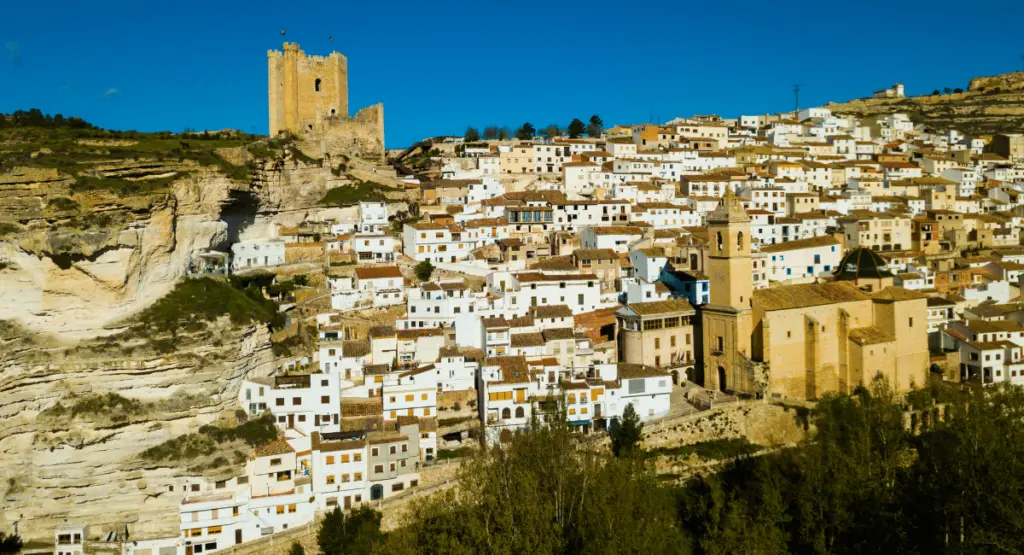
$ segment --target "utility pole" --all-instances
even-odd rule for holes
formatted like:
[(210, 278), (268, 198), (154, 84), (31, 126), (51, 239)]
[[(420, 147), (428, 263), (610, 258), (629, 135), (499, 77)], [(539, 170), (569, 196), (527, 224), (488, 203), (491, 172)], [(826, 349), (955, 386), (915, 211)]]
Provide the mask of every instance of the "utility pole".
[(794, 119), (798, 119), (799, 103), (799, 98), (800, 84), (796, 84), (794, 87), (795, 102), (794, 115)]

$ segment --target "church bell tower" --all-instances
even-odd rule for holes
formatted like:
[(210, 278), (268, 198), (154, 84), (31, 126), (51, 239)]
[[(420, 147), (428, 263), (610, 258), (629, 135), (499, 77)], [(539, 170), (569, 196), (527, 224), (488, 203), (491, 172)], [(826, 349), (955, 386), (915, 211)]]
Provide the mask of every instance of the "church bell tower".
[(719, 207), (708, 216), (709, 251), (708, 272), (710, 283), (710, 303), (702, 308), (702, 334), (705, 387), (724, 392), (754, 392), (755, 388), (750, 370), (752, 316), (751, 312), (752, 274), (750, 219), (743, 208), (741, 202), (729, 187)]

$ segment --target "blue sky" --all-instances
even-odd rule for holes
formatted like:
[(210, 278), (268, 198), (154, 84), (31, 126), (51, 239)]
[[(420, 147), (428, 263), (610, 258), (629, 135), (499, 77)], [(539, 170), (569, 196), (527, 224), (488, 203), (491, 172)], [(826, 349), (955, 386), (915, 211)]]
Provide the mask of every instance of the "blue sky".
[(862, 2), (736, 0), (624, 2), (620, 1), (408, 2), (282, 2), (209, 0), (165, 2), (78, 1), (24, 2), (0, 0), (0, 113), (37, 106), (46, 112), (80, 116), (106, 128), (152, 130), (235, 128), (254, 133), (267, 133), (266, 50), (294, 40), (310, 55), (340, 50), (349, 60), (351, 110), (384, 101), (387, 147), (404, 146), (429, 135), (462, 133), (468, 125), (517, 125), (530, 120), (537, 128), (599, 113), (608, 125), (711, 112), (727, 116), (788, 110), (793, 106), (792, 84), (802, 84), (801, 106), (859, 97), (900, 80), (913, 95), (947, 87), (965, 87), (969, 77), (1021, 70), (1024, 1), (1015, 0), (967, 4), (945, 0)]

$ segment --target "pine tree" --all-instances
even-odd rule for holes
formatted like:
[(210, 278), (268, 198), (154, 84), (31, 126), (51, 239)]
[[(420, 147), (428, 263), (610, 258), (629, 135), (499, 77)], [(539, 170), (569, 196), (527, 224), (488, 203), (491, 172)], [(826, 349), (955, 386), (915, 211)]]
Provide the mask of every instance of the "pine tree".
[(534, 137), (536, 132), (535, 129), (530, 122), (525, 123), (517, 130), (515, 135), (517, 139), (522, 140), (529, 140)]
[(581, 120), (577, 118), (574, 118), (569, 125), (567, 129), (569, 137), (574, 139), (579, 137), (584, 134), (585, 130), (585, 126)]
[(612, 449), (614, 456), (630, 455), (637, 447), (642, 438), (643, 425), (640, 421), (639, 417), (631, 403), (624, 408), (623, 414), (617, 425), (611, 430)]
[(381, 533), (380, 526), (382, 514), (369, 507), (364, 505), (346, 514), (337, 507), (326, 515), (318, 531), (318, 544), (323, 555), (370, 555), (381, 543), (383, 538)]
[(603, 132), (603, 122), (600, 117), (596, 113), (590, 117), (589, 123), (587, 127), (587, 135), (593, 138), (600, 137)]

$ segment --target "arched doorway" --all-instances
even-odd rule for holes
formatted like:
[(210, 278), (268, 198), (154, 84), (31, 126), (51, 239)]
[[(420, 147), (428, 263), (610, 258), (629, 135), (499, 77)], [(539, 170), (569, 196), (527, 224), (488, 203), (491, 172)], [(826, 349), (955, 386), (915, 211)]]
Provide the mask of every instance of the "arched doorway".
[(671, 373), (672, 377), (673, 385), (679, 385), (679, 374), (678, 370), (673, 370)]
[(684, 370), (686, 379), (687, 380), (693, 383), (699, 383), (697, 374), (696, 376), (696, 371), (694, 367), (689, 367)]
[(727, 391), (726, 374), (724, 367), (720, 366), (718, 368), (718, 380), (719, 390), (723, 393)]
[(379, 500), (383, 498), (384, 489), (382, 485), (378, 484), (372, 486), (370, 490), (370, 496), (371, 500)]

